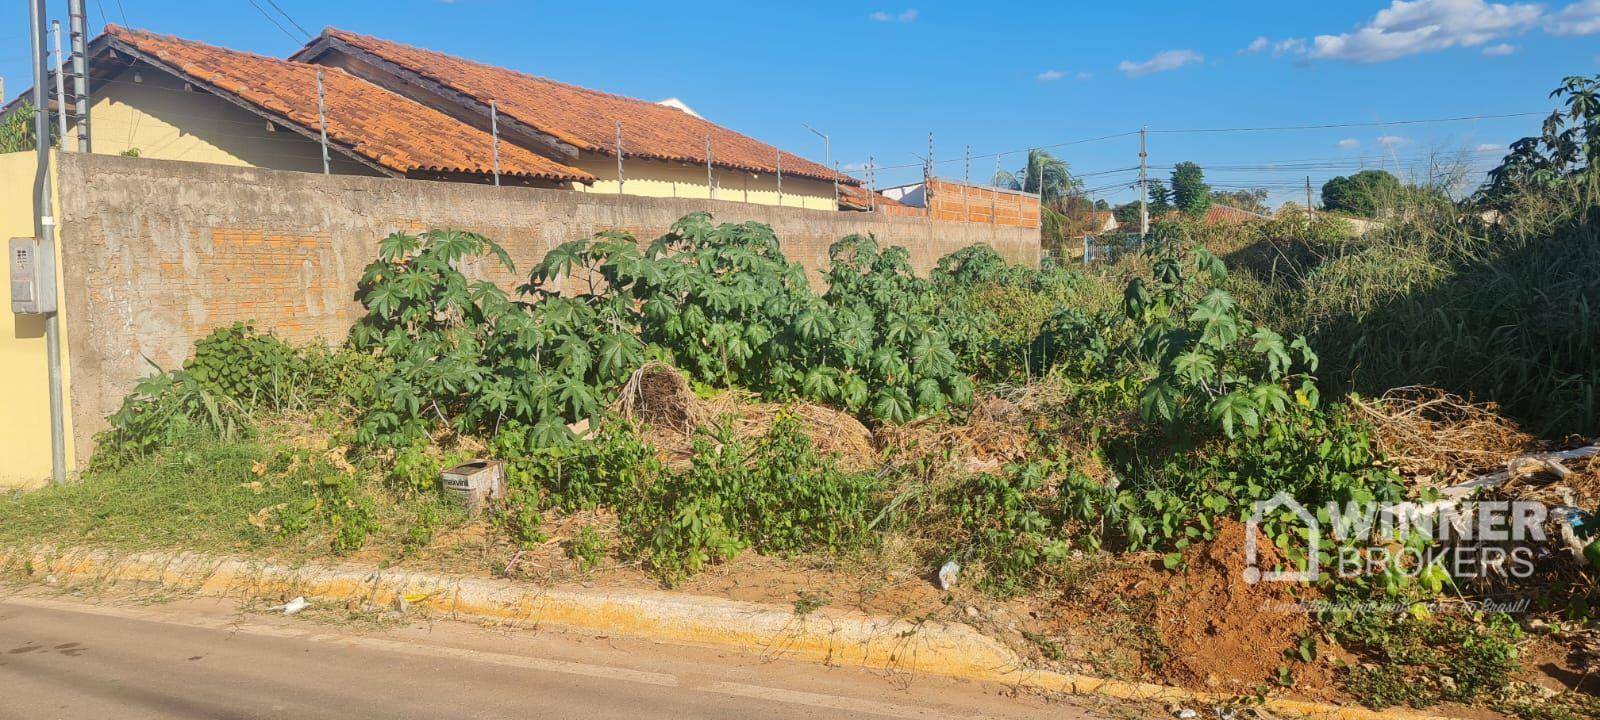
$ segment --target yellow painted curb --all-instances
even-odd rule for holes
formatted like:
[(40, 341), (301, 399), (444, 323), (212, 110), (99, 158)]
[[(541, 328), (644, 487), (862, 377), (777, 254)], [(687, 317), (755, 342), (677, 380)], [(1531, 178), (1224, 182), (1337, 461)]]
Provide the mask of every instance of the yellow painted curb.
[[(537, 588), (502, 580), (445, 577), (415, 572), (312, 565), (288, 567), (194, 553), (148, 553), (120, 555), (99, 549), (0, 549), (0, 569), (81, 581), (148, 583), (215, 597), (299, 597), (342, 603), (353, 601), (385, 606), (405, 597), (411, 606), (449, 615), (550, 626), (592, 633), (610, 633), (683, 644), (734, 648), (764, 655), (994, 682), (1046, 691), (1105, 696), (1122, 700), (1216, 704), (1238, 699), (1229, 695), (1030, 668), (1015, 652), (964, 624), (929, 621), (919, 623), (824, 607), (801, 616), (784, 607), (659, 591)], [(1254, 705), (1277, 715), (1335, 720), (1442, 720), (1435, 716), (1267, 697)]]

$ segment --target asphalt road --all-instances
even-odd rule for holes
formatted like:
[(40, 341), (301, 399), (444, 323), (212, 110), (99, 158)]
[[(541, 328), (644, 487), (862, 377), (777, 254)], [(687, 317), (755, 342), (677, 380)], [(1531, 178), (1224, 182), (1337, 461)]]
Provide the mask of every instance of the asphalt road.
[(312, 610), (293, 618), (241, 611), (222, 601), (192, 600), (158, 604), (94, 601), (34, 593), (0, 595), (0, 719), (155, 718), (576, 718), (760, 718), (764, 719), (866, 717), (976, 720), (980, 718), (1128, 718), (1146, 714), (1134, 709), (1017, 695), (1000, 686), (823, 666), (617, 638), (576, 637), (548, 631), (496, 630), (448, 621), (383, 625), (354, 621), (334, 610)]

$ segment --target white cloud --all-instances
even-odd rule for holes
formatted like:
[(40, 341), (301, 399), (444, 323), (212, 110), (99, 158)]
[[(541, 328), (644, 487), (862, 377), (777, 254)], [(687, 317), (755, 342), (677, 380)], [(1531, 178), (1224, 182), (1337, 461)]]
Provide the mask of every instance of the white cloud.
[(1243, 49), (1239, 50), (1237, 54), (1258, 54), (1269, 46), (1270, 40), (1265, 36), (1259, 36)]
[(1059, 70), (1052, 69), (1041, 72), (1036, 75), (1036, 80), (1040, 82), (1050, 82), (1058, 80), (1066, 76), (1066, 72)]
[(1497, 152), (1505, 150), (1505, 147), (1491, 143), (1485, 143), (1474, 146), (1474, 152), (1483, 153)]
[(1543, 23), (1545, 31), (1553, 35), (1564, 36), (1576, 36), (1593, 34), (1600, 31), (1600, 0), (1580, 0), (1548, 16)]
[(1287, 54), (1298, 55), (1305, 55), (1307, 48), (1306, 41), (1302, 38), (1289, 38), (1274, 43), (1272, 47), (1272, 53), (1274, 57), (1280, 57)]
[(1376, 143), (1385, 148), (1391, 148), (1406, 144), (1411, 141), (1407, 138), (1389, 135), (1377, 137)]
[(1482, 51), (1483, 55), (1491, 57), (1498, 57), (1511, 55), (1518, 51), (1518, 47), (1507, 43), (1502, 43), (1486, 47)]
[(1350, 150), (1359, 148), (1361, 143), (1358, 140), (1349, 138), (1338, 140), (1337, 146), (1341, 149)]
[(1362, 62), (1382, 62), (1421, 53), (1437, 51), (1459, 46), (1476, 47), (1496, 39), (1537, 25), (1544, 10), (1540, 5), (1491, 3), (1481, 0), (1394, 0), (1389, 7), (1379, 11), (1372, 20), (1349, 33), (1316, 36), (1310, 56), (1319, 59), (1335, 59)]
[(894, 13), (887, 11), (876, 11), (868, 15), (870, 20), (877, 22), (895, 22), (908, 23), (913, 22), (919, 18), (919, 11), (915, 9), (906, 9), (898, 13)]
[(1118, 64), (1118, 69), (1129, 77), (1137, 77), (1154, 73), (1174, 70), (1190, 64), (1204, 62), (1204, 56), (1191, 50), (1180, 49), (1160, 52), (1148, 60), (1137, 62), (1125, 60)]
[(1093, 78), (1093, 73), (1086, 71), (1079, 71), (1075, 77), (1079, 80), (1087, 80)]

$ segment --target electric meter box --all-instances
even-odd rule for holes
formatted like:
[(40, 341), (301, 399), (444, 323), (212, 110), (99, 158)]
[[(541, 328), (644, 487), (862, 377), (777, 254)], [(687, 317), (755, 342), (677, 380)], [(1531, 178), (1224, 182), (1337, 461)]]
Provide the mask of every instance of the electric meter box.
[(53, 249), (48, 241), (41, 241), (35, 238), (12, 238), (9, 243), (8, 256), (12, 313), (30, 315), (52, 313), (56, 311), (56, 287)]

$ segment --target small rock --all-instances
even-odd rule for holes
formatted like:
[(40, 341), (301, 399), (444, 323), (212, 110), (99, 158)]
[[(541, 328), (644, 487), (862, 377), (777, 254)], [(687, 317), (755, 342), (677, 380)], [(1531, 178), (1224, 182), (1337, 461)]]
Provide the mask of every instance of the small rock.
[(1198, 716), (1198, 712), (1196, 710), (1188, 708), (1180, 708), (1174, 715), (1181, 720), (1192, 720)]
[(965, 610), (966, 614), (969, 618), (976, 618), (980, 616), (980, 611), (976, 607), (972, 606), (967, 606)]
[(941, 590), (948, 590), (955, 585), (961, 569), (960, 564), (954, 560), (950, 560), (941, 567), (938, 572), (938, 580)]

